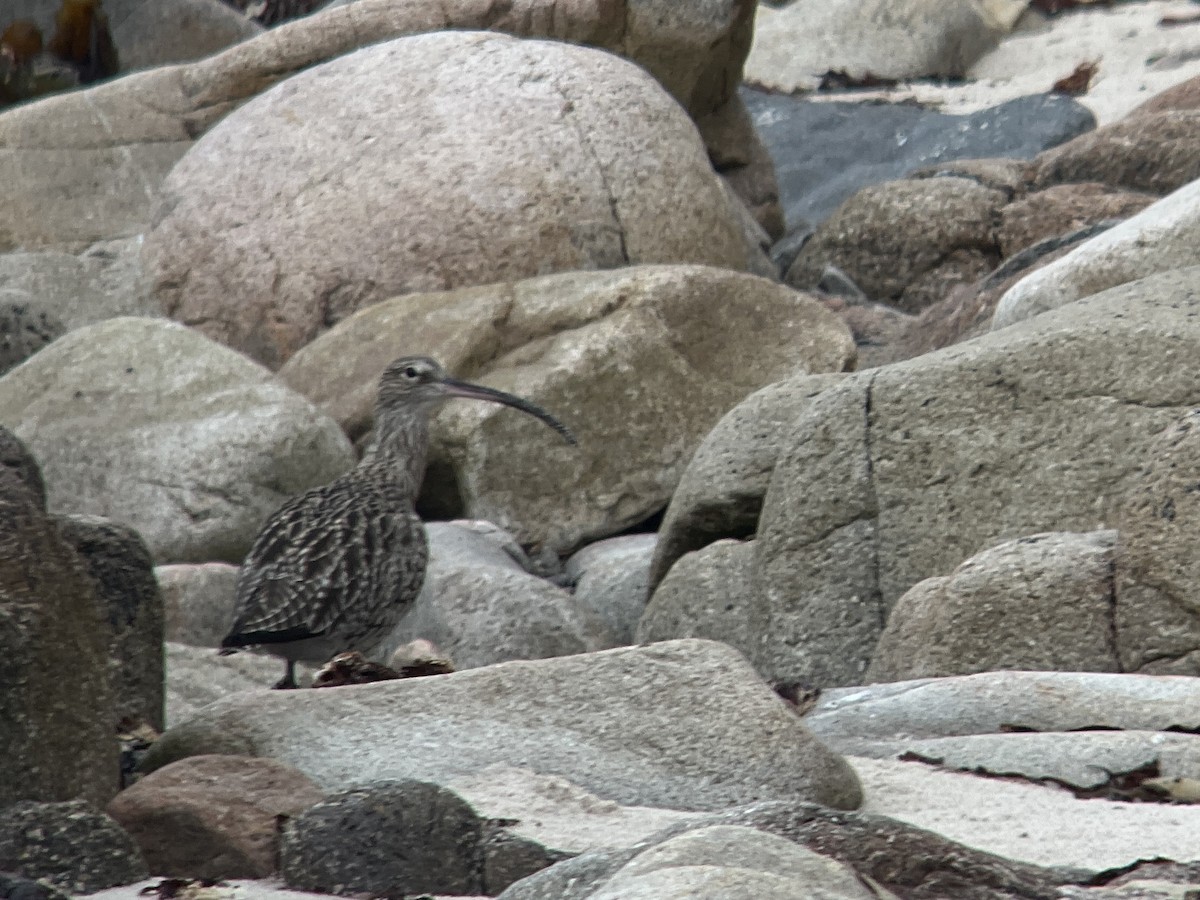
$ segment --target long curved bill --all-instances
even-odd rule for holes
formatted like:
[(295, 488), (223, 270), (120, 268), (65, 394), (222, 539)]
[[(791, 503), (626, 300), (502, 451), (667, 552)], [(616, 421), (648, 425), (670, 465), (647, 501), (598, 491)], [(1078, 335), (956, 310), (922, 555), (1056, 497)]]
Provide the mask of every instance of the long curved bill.
[(577, 440), (569, 429), (544, 409), (531, 402), (517, 396), (495, 389), (446, 377), (442, 382), (446, 393), (453, 396), (499, 403), (521, 411), (538, 419), (560, 434), (569, 445), (577, 445)]

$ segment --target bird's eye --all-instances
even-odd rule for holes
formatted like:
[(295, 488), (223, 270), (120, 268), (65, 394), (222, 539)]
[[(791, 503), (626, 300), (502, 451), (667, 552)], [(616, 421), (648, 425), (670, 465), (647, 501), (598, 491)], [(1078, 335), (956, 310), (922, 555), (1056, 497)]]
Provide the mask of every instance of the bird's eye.
[(412, 366), (410, 366), (405, 368), (403, 373), (407, 378), (412, 379), (416, 379), (419, 374), (418, 369)]

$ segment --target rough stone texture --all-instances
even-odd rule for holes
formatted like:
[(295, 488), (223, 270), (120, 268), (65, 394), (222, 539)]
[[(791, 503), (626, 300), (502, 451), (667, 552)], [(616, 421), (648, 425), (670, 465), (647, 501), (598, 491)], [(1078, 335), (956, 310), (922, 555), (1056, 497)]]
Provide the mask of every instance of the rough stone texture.
[(109, 803), (107, 811), (137, 842), (151, 873), (176, 877), (218, 879), (242, 877), (265, 877), (276, 871), (280, 820), (299, 815), (326, 796), (306, 775), (291, 767), (270, 759), (213, 755), (187, 758), (153, 772), (119, 794)]
[(79, 797), (101, 806), (117, 791), (119, 775), (113, 699), (108, 676), (109, 630), (101, 618), (101, 607), (83, 563), (10, 468), (0, 467), (0, 718), (0, 759), (5, 760), (0, 785), (0, 809), (20, 800), (61, 801)]
[(1006, 194), (961, 177), (900, 180), (863, 189), (840, 207), (814, 234), (801, 250), (786, 274), (787, 284), (806, 289), (816, 285), (828, 264), (842, 269), (871, 299), (894, 304), (904, 311), (915, 312), (943, 298), (953, 285), (972, 281), (991, 270), (1001, 260), (993, 223), (1007, 200)]
[(725, 539), (680, 557), (658, 585), (637, 627), (636, 640), (641, 643), (685, 637), (697, 637), (723, 641), (751, 658), (755, 657), (769, 621), (768, 613), (753, 585), (754, 543)]
[(289, 887), (326, 893), (352, 892), (388, 896), (404, 896), (423, 893), (460, 894), (482, 893), (483, 824), (460, 797), (437, 785), (414, 781), (376, 782), (329, 797), (285, 826), (280, 857), (283, 879)]
[(648, 601), (648, 573), (657, 540), (656, 534), (636, 534), (609, 539), (592, 544), (575, 553), (565, 564), (565, 573), (574, 583), (574, 596), (577, 601), (593, 609), (606, 623), (616, 644), (628, 644), (634, 642), (634, 632)]
[(755, 129), (741, 93), (736, 93), (721, 107), (695, 120), (713, 166), (742, 201), (772, 242), (784, 236), (785, 224), (772, 158)]
[(793, 421), (766, 493), (756, 539), (755, 585), (764, 592), (771, 613), (769, 639), (754, 662), (769, 679), (804, 679), (823, 686), (858, 683), (890, 610), (903, 593), (922, 579), (950, 571), (964, 559), (1001, 541), (1044, 531), (1089, 530), (1112, 523), (1155, 434), (1200, 400), (1200, 381), (1191, 377), (1190, 361), (1200, 350), (1200, 296), (1170, 272), (1111, 290), (978, 340), (917, 359), (845, 378), (812, 399), (796, 398), (804, 412)]
[[(916, 900), (1017, 900), (1057, 900), (1058, 886), (1087, 873), (1056, 870), (1013, 861), (954, 842), (934, 833), (885, 816), (835, 811), (809, 803), (767, 802), (699, 818), (663, 831), (652, 846), (592, 854), (555, 866), (517, 884), (501, 895), (502, 900), (584, 900), (638, 855), (681, 835), (717, 828), (749, 828), (782, 838), (851, 867), (884, 899), (895, 895)], [(806, 892), (787, 896), (809, 896)]]
[(148, 875), (145, 863), (131, 838), (109, 817), (82, 800), (55, 803), (21, 802), (0, 810), (0, 871), (8, 871), (30, 878), (43, 878), (56, 887), (75, 895), (138, 881)]
[(654, 266), (607, 272), (570, 273), (453, 292), (396, 298), (358, 313), (298, 353), (280, 374), (287, 383), (338, 417), (352, 438), (365, 431), (378, 374), (397, 354), (416, 351), (437, 356), (452, 373), (527, 397), (554, 413), (576, 432), (580, 445), (568, 447), (541, 424), (492, 404), (449, 403), (434, 422), (430, 468), (419, 507), (429, 519), (467, 516), (494, 521), (527, 545), (545, 545), (562, 555), (589, 540), (618, 533), (661, 510), (698, 443), (724, 412), (756, 388), (799, 371), (838, 371), (850, 367), (855, 353), (846, 327), (811, 298), (761, 278), (708, 267)]
[(791, 425), (805, 401), (840, 381), (843, 375), (815, 375), (781, 381), (756, 391), (730, 410), (704, 438), (685, 470), (660, 527), (648, 584), (652, 593), (678, 558), (723, 537), (746, 538), (755, 534), (766, 490), (778, 457), (786, 447)]
[(818, 4), (795, 3), (778, 10), (761, 5), (755, 31), (755, 43), (746, 64), (746, 79), (789, 92), (799, 87), (815, 88), (824, 72), (844, 71), (853, 77), (871, 75), (897, 79), (963, 76), (972, 63), (997, 44), (1010, 29), (1028, 3), (1015, 0), (988, 3), (977, 0), (831, 0)]
[(1004, 294), (1026, 276), (1064, 256), (1081, 243), (1112, 227), (1117, 222), (1106, 220), (1068, 234), (1046, 239), (1012, 256), (986, 277), (970, 286), (964, 285), (950, 291), (946, 299), (927, 308), (911, 323), (904, 336), (887, 349), (884, 362), (893, 362), (911, 358), (985, 334), (990, 330), (995, 310)]
[(1095, 117), (1075, 99), (1059, 95), (1035, 94), (965, 115), (953, 115), (912, 104), (820, 100), (743, 88), (741, 94), (773, 161), (788, 229), (823, 222), (835, 209), (864, 187), (907, 177), (922, 177), (929, 174), (959, 174), (1011, 195), (1019, 184), (1027, 159), (1095, 127)]
[(265, 369), (189, 329), (164, 320), (119, 318), (72, 332), (0, 380), (0, 419), (26, 440), (43, 465), (51, 511), (100, 515), (128, 524), (140, 532), (157, 562), (241, 560), (263, 519), (289, 496), (334, 478), (353, 464), (352, 448), (337, 426), (301, 397), (275, 382)]
[(7, 427), (0, 425), (0, 466), (15, 475), (18, 482), (30, 492), (34, 505), (44, 512), (46, 499), (44, 481), (37, 461), (22, 441)]
[(852, 737), (832, 741), (833, 748), (851, 755), (881, 759), (912, 758), (940, 768), (1001, 777), (1016, 777), (1083, 790), (1102, 788), (1118, 777), (1155, 765), (1161, 778), (1196, 778), (1200, 773), (1200, 736), (1147, 731), (1085, 732), (1007, 733), (906, 739), (902, 737), (883, 741), (859, 740)]
[(1115, 530), (1079, 534), (1042, 534), (1010, 541), (971, 557), (948, 576), (925, 579), (906, 592), (893, 607), (864, 678), (868, 682), (891, 681), (1009, 669), (1121, 672), (1119, 653), (1122, 637), (1117, 626), (1118, 599), (1115, 591), (1113, 550), (1117, 537)]
[(1133, 480), (1119, 515), (1120, 540), (1118, 548), (1116, 629), (1121, 637), (1122, 665), (1127, 668), (1160, 673), (1200, 674), (1200, 596), (1197, 592), (1195, 548), (1195, 530), (1200, 523), (1200, 506), (1195, 497), (1195, 468), (1200, 452), (1200, 419), (1194, 409), (1169, 425), (1141, 458), (1142, 467)]
[(150, 316), (162, 314), (157, 305), (146, 296), (139, 283), (141, 237), (98, 242), (77, 255), (54, 250), (32, 251), (16, 251), (0, 255), (0, 297), (37, 305), (69, 330), (117, 316), (128, 315)]
[(82, 246), (99, 239), (137, 234), (149, 226), (164, 177), (197, 137), (240, 103), (291, 75), (363, 45), (418, 32), (447, 29), (484, 29), (591, 45), (628, 55), (649, 70), (697, 117), (725, 104), (738, 82), (751, 35), (753, 4), (737, 0), (699, 6), (640, 2), (525, 0), (500, 4), (487, 0), (468, 0), (432, 6), (425, 0), (365, 0), (281, 26), (199, 62), (138, 72), (84, 91), (69, 92), (7, 111), (0, 118), (0, 197), (8, 214), (0, 224), (0, 249), (54, 245)]
[(0, 376), (21, 363), (64, 333), (65, 328), (61, 321), (42, 304), (29, 302), (22, 299), (10, 299), (15, 293), (0, 287)]
[[(163, 213), (146, 237), (142, 255), (151, 288), (168, 314), (275, 368), (331, 324), (364, 307), (396, 295), (519, 279), (555, 271), (612, 268), (641, 263), (700, 263), (742, 270), (749, 258), (735, 207), (729, 202), (688, 116), (645, 71), (606, 52), (559, 43), (524, 41), (492, 33), (437, 32), (370, 46), (294, 76), (225, 117), (175, 167), (163, 186)], [(271, 165), (238, 166), (248, 156), (271, 161)]]
[(885, 304), (841, 296), (822, 296), (821, 301), (823, 306), (838, 315), (849, 328), (854, 339), (858, 355), (857, 372), (893, 361), (894, 353), (892, 347), (902, 340), (914, 324), (916, 317)]
[(111, 641), (109, 649), (110, 680), (115, 699), (114, 723), (125, 719), (144, 722), (160, 731), (164, 726), (164, 606), (153, 571), (153, 562), (146, 544), (133, 529), (99, 516), (59, 516), (57, 523), (60, 534), (80, 555), (95, 585), (102, 616), (107, 620)]
[(154, 569), (163, 601), (165, 624), (165, 640), (203, 647), (217, 648), (232, 626), (235, 618), (235, 589), (239, 568), (233, 565), (224, 563), (160, 565)]
[(1170, 730), (1195, 731), (1200, 723), (1200, 707), (1193, 706), (1200, 697), (1200, 682), (1190, 677), (1107, 673), (993, 672), (972, 675), (823, 690), (815, 707), (803, 718), (806, 725), (825, 742), (836, 747), (867, 746), (871, 742), (923, 739), (1022, 730), (1043, 732), (1089, 730), (1165, 731)]
[(1027, 276), (1007, 291), (998, 304), (992, 328), (1001, 328), (1064, 304), (1155, 273), (1179, 268), (1176, 276), (1180, 284), (1195, 283), (1200, 271), (1195, 265), (1195, 246), (1200, 237), (1200, 184), (1198, 180), (1150, 206), (1123, 222), (1078, 246), (1065, 256)]
[(1033, 161), (1030, 174), (1031, 185), (1035, 190), (1066, 182), (1100, 182), (1111, 186), (1160, 195), (1175, 191), (1200, 177), (1200, 110), (1173, 110), (1134, 116), (1108, 125), (1044, 152)]
[(457, 564), (440, 559), (433, 548), (422, 592), (389, 638), (376, 650), (374, 656), (386, 661), (394, 647), (420, 637), (431, 641), (462, 670), (515, 659), (538, 659), (606, 649), (617, 643), (600, 615), (554, 584), (524, 572), (477, 563)]
[(1005, 206), (1001, 211), (997, 236), (1002, 258), (1006, 260), (1041, 241), (1074, 232), (1089, 225), (1112, 219), (1127, 219), (1157, 200), (1155, 195), (1113, 188), (1097, 183), (1056, 185), (1023, 197)]
[(625, 804), (700, 810), (771, 797), (805, 798), (847, 809), (861, 800), (844, 762), (808, 739), (798, 719), (731, 648), (705, 641), (680, 641), (556, 659), (508, 663), (446, 675), (318, 691), (265, 692), (220, 699), (168, 731), (150, 751), (148, 769), (197, 753), (253, 753), (296, 765), (328, 791), (375, 780), (404, 778), (439, 781), (497, 763), (528, 767), (542, 774), (558, 775), (603, 798)]

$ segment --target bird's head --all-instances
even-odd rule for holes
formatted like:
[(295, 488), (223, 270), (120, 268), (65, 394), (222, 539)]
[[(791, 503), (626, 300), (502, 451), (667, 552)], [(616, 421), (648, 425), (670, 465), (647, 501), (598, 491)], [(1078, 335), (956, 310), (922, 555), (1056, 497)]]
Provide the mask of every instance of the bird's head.
[(407, 412), (428, 414), (439, 404), (456, 397), (481, 400), (510, 406), (537, 418), (559, 433), (570, 444), (575, 444), (576, 440), (569, 429), (542, 408), (522, 398), (491, 388), (450, 378), (438, 362), (428, 357), (411, 356), (398, 358), (388, 365), (380, 379), (377, 409), (378, 413)]

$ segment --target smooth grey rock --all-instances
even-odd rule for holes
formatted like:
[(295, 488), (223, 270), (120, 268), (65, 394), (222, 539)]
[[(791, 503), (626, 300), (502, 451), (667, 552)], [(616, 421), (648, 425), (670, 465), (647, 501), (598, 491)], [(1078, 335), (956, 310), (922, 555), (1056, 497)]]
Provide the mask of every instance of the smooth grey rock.
[(825, 686), (860, 682), (890, 610), (903, 593), (923, 578), (947, 573), (969, 556), (1004, 540), (1045, 531), (1083, 531), (1114, 523), (1126, 493), (1158, 432), (1200, 401), (1200, 380), (1190, 362), (1200, 351), (1200, 296), (1168, 272), (1107, 291), (1008, 329), (922, 357), (849, 376), (812, 399), (796, 398), (806, 409), (793, 422), (768, 487), (756, 539), (755, 581), (771, 612), (769, 639), (755, 663), (772, 680), (801, 679)]
[(426, 524), (430, 555), (422, 589), (409, 612), (372, 655), (380, 661), (387, 661), (398, 646), (420, 638), (431, 642), (461, 670), (513, 659), (534, 659), (605, 649), (617, 643), (600, 615), (560, 587), (527, 572), (528, 559), (510, 534), (490, 523), (458, 521)]
[(109, 629), (109, 670), (115, 701), (114, 722), (146, 723), (159, 732), (164, 728), (164, 604), (154, 575), (153, 562), (145, 542), (133, 529), (102, 517), (71, 515), (57, 518), (56, 523), (61, 536), (81, 557), (96, 587), (96, 597)]
[(208, 563), (204, 564), (176, 564), (155, 567), (155, 573), (163, 599), (165, 614), (165, 640), (216, 649), (230, 630), (236, 617), (235, 593), (239, 567), (226, 563)]
[[(1056, 900), (1060, 885), (1085, 879), (1090, 872), (1057, 870), (1014, 861), (958, 843), (926, 830), (886, 816), (834, 811), (811, 803), (764, 802), (698, 818), (673, 826), (634, 848), (589, 854), (558, 864), (514, 885), (501, 895), (501, 900), (585, 900), (593, 897), (612, 876), (638, 857), (682, 835), (714, 829), (738, 828), (742, 847), (756, 846), (758, 859), (781, 846), (772, 841), (753, 841), (739, 831), (744, 827), (803, 846), (847, 867), (863, 878), (861, 885), (887, 899), (895, 895), (922, 900), (999, 900), (1006, 897), (1028, 900)], [(791, 897), (825, 896), (792, 890)], [(685, 841), (680, 849), (697, 846)]]
[(493, 523), (483, 520), (455, 520), (448, 522), (425, 522), (431, 564), (459, 567), (488, 566), (526, 573), (530, 572), (532, 564), (524, 550), (511, 534)]
[(592, 896), (592, 900), (657, 900), (699, 898), (739, 900), (791, 900), (802, 897), (824, 900), (867, 900), (895, 898), (889, 891), (877, 892), (850, 867), (769, 832), (739, 825), (711, 825), (691, 830), (646, 849), (619, 870)]
[[(206, 706), (229, 695), (267, 690), (279, 680), (281, 664), (278, 659), (254, 652), (241, 652), (221, 657), (214, 648), (193, 646), (189, 644), (169, 642), (165, 645), (166, 665), (166, 723), (171, 727), (189, 719)], [(298, 666), (298, 680), (311, 673), (311, 666)], [(248, 752), (244, 747), (235, 752)]]
[(148, 873), (145, 862), (133, 841), (110, 817), (81, 800), (47, 803), (24, 801), (0, 810), (0, 871), (14, 872), (28, 878), (44, 878), (53, 885), (74, 895), (131, 883), (146, 877)]
[(1119, 653), (1124, 637), (1117, 628), (1116, 613), (1122, 602), (1114, 582), (1116, 531), (1080, 533), (1049, 533), (1012, 540), (972, 557), (947, 576), (926, 579), (908, 590), (893, 607), (865, 676), (865, 682), (894, 681), (1008, 669), (1075, 671), (1123, 671)]
[(807, 737), (801, 723), (734, 650), (713, 642), (690, 640), (537, 661), (507, 663), (445, 675), (315, 691), (269, 691), (226, 697), (172, 728), (152, 748), (145, 764), (149, 770), (183, 756), (216, 752), (252, 752), (294, 764), (328, 791), (383, 779), (442, 780), (500, 762), (562, 777), (603, 798), (623, 804), (701, 810), (767, 797), (800, 797), (838, 807), (854, 807), (861, 798), (844, 762)]
[(1172, 278), (1183, 289), (1195, 291), (1200, 284), (1200, 266), (1195, 265), (1194, 247), (1200, 238), (1200, 179), (1186, 185), (1117, 225), (1084, 242), (1061, 258), (1029, 274), (1006, 292), (1000, 300), (993, 317), (992, 328), (999, 329), (1079, 299), (1159, 273), (1161, 278)]
[(617, 644), (605, 622), (594, 610), (574, 598), (568, 591), (535, 576), (504, 566), (447, 563), (439, 561), (429, 564), (420, 595), (403, 619), (373, 655), (385, 661), (396, 647), (421, 637), (432, 642), (462, 670), (515, 659), (538, 659), (606, 649)]
[(628, 644), (634, 640), (634, 632), (648, 601), (648, 574), (658, 535), (653, 534), (638, 534), (607, 539), (587, 546), (570, 557), (565, 566), (565, 574), (575, 582), (574, 598), (595, 611), (605, 620), (616, 644)]
[(1113, 778), (1155, 765), (1163, 778), (1200, 778), (1200, 736), (1152, 731), (1076, 731), (1062, 732), (985, 734), (875, 741), (859, 740), (853, 737), (828, 741), (833, 748), (851, 755), (882, 759), (909, 758), (912, 754), (937, 767), (1002, 777), (1017, 776), (1036, 781), (1046, 780), (1080, 789), (1091, 789), (1107, 785)]
[(755, 533), (767, 487), (777, 460), (785, 448), (791, 423), (800, 413), (805, 398), (815, 396), (845, 376), (838, 374), (804, 376), (775, 383), (755, 391), (730, 410), (703, 439), (685, 470), (664, 517), (650, 572), (649, 585), (652, 593), (675, 562), (686, 553), (697, 550), (721, 538), (748, 538)]
[(768, 626), (768, 612), (753, 584), (754, 543), (726, 539), (684, 555), (671, 569), (656, 589), (637, 626), (636, 639), (641, 643), (689, 637), (705, 638), (724, 641), (750, 658), (754, 658)]
[(93, 582), (75, 549), (62, 538), (54, 522), (40, 509), (33, 494), (12, 470), (0, 465), (0, 722), (6, 723), (0, 730), (0, 809), (21, 800), (64, 801), (80, 797), (100, 807), (119, 789), (119, 770), (113, 695), (109, 681), (110, 632)]
[(141, 264), (140, 259), (141, 236), (97, 242), (78, 254), (53, 250), (21, 251), (0, 254), (0, 299), (7, 297), (35, 304), (61, 323), (67, 331), (119, 316), (152, 316), (162, 314), (156, 304), (146, 296), (140, 285)]
[(809, 729), (832, 746), (865, 746), (867, 742), (940, 738), (957, 735), (991, 734), (1015, 728), (1043, 732), (1072, 731), (1082, 729), (1118, 729), (1133, 731), (1197, 730), (1200, 726), (1200, 680), (1191, 677), (1101, 673), (995, 672), (972, 675), (823, 690), (815, 707), (803, 718)]
[[(330, 325), (367, 306), (404, 294), (515, 280), (553, 272), (682, 261), (744, 271), (749, 257), (737, 203), (731, 203), (689, 116), (646, 70), (613, 54), (561, 41), (520, 40), (497, 32), (452, 29), (381, 41), (302, 70), (228, 114), (188, 151), (163, 183), (162, 213), (146, 235), (142, 256), (150, 288), (172, 318), (195, 323), (204, 333), (276, 369)], [(229, 294), (230, 282), (255, 296), (252, 306)], [(239, 166), (248, 154), (273, 160), (271, 166)], [(313, 187), (306, 172), (337, 172)], [(279, 196), (305, 197), (304, 203), (277, 204)], [(370, 123), (361, 140), (345, 138)], [(304, 24), (349, 11), (333, 10)]]
[(952, 115), (910, 104), (822, 101), (742, 87), (741, 92), (755, 126), (774, 163), (788, 230), (794, 230), (805, 222), (817, 225), (863, 187), (907, 177), (916, 170), (960, 160), (1005, 157), (1026, 160), (1095, 127), (1095, 116), (1074, 98), (1053, 94), (1035, 94), (966, 115)]
[(266, 369), (182, 326), (162, 319), (117, 318), (72, 332), (0, 380), (0, 420), (26, 441), (42, 465), (52, 512), (100, 515), (128, 524), (141, 533), (157, 562), (241, 560), (264, 518), (291, 495), (334, 478), (353, 465), (352, 449), (337, 424), (299, 396), (273, 380)]
[(960, 77), (1009, 31), (1027, 4), (1021, 0), (1001, 0), (985, 3), (974, 0), (826, 0), (820, 3), (797, 3), (778, 9), (760, 7), (755, 30), (755, 41), (746, 65), (747, 79), (789, 91), (816, 88), (823, 73), (843, 70), (853, 77), (875, 76), (898, 79)]

